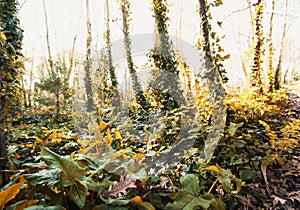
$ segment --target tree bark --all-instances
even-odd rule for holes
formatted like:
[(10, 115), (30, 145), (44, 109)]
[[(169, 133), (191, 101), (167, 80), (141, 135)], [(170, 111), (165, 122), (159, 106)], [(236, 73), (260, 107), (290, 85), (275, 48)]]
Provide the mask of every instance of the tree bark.
[(51, 72), (53, 71), (53, 61), (51, 53), (51, 50), (49, 38), (49, 33), (48, 18), (46, 9), (45, 0), (43, 0), (43, 4), (44, 14), (45, 19), (46, 35), (47, 48), (48, 52), (48, 60)]
[(254, 56), (253, 63), (251, 71), (251, 75), (250, 81), (251, 85), (255, 90), (256, 91), (260, 93), (262, 92), (262, 85), (261, 72), (261, 68), (263, 49), (263, 39), (262, 24), (263, 6), (263, 2), (262, 0), (258, 0), (258, 1), (255, 7), (256, 7), (255, 24), (255, 34), (256, 42), (254, 52)]
[(108, 68), (110, 76), (112, 86), (113, 90), (113, 97), (112, 102), (114, 107), (116, 107), (116, 108), (120, 106), (120, 97), (118, 89), (118, 83), (117, 78), (115, 72), (115, 67), (113, 66), (112, 55), (111, 45), (110, 28), (110, 19), (109, 2), (110, 1), (106, 0), (106, 13), (105, 22), (106, 30), (105, 34), (106, 50), (106, 55), (108, 59)]
[(211, 56), (211, 52), (210, 41), (209, 36), (210, 36), (208, 19), (207, 12), (207, 4), (206, 0), (199, 0), (199, 4), (200, 26), (201, 42), (202, 50), (204, 54), (205, 64), (206, 71), (204, 76), (207, 81), (207, 83), (209, 90), (210, 100), (212, 104), (218, 104), (218, 107), (215, 107), (212, 111), (213, 113), (211, 121), (212, 126), (212, 130), (209, 134), (205, 142), (204, 151), (204, 157), (203, 161), (208, 162), (210, 161), (217, 146), (222, 134), (221, 130), (223, 129), (225, 125), (226, 111), (226, 107), (225, 103), (223, 99), (225, 97), (226, 93), (221, 81), (221, 76), (214, 64)]
[(281, 83), (282, 69), (282, 63), (284, 48), (284, 44), (286, 36), (287, 29), (287, 24), (288, 6), (288, 0), (286, 0), (285, 9), (285, 17), (284, 21), (283, 30), (280, 47), (280, 50), (279, 55), (278, 62), (275, 73), (274, 80), (274, 88), (277, 90), (281, 89), (280, 88)]
[(270, 23), (269, 34), (267, 40), (269, 52), (268, 57), (268, 84), (269, 92), (272, 92), (274, 87), (274, 77), (273, 60), (273, 44), (272, 40), (273, 30), (273, 19), (275, 8), (275, 0), (272, 0), (272, 6), (270, 18)]
[(148, 108), (148, 103), (143, 93), (143, 91), (140, 83), (138, 79), (137, 73), (135, 68), (134, 65), (131, 52), (131, 41), (129, 33), (129, 27), (128, 29), (130, 19), (129, 14), (129, 4), (128, 0), (122, 0), (121, 3), (122, 14), (123, 22), (124, 45), (125, 49), (126, 59), (129, 71), (133, 86), (133, 90), (138, 104), (140, 104), (146, 111)]
[(86, 0), (86, 20), (87, 30), (86, 51), (85, 71), (85, 84), (87, 99), (87, 112), (92, 112), (94, 109), (94, 103), (92, 90), (91, 71), (91, 47), (92, 37), (91, 24), (89, 16), (89, 0)]

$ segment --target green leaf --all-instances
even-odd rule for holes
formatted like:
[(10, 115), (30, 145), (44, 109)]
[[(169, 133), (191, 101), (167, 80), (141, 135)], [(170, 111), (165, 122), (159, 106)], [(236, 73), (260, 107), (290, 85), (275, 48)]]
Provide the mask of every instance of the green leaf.
[(66, 210), (66, 208), (64, 208), (64, 207), (60, 205), (50, 206), (45, 206), (39, 205), (37, 206), (33, 206), (25, 208), (24, 210)]
[(247, 180), (254, 179), (258, 176), (257, 175), (255, 170), (243, 170), (239, 172), (240, 178), (243, 180)]
[(130, 204), (130, 200), (125, 200), (111, 199), (107, 199), (106, 202), (106, 204), (109, 204), (115, 206), (124, 206), (128, 204), (129, 202)]
[(71, 186), (70, 191), (70, 195), (71, 199), (75, 202), (78, 207), (83, 208), (85, 204), (86, 200), (86, 197), (88, 193), (88, 189), (87, 186), (82, 183), (78, 180), (74, 180), (75, 184)]
[(45, 147), (44, 146), (42, 151), (41, 156), (49, 167), (50, 168), (54, 169), (59, 168), (62, 172), (60, 179), (61, 179), (61, 183), (64, 187), (73, 185), (75, 180), (85, 175), (87, 173), (81, 168), (67, 156), (62, 157)]
[(128, 208), (126, 207), (113, 206), (105, 204), (103, 204), (98, 206), (97, 206), (92, 209), (93, 210), (128, 210)]
[(194, 196), (187, 192), (183, 191), (180, 191), (176, 194), (175, 199), (175, 200), (173, 204), (169, 203), (167, 204), (166, 209), (167, 210), (190, 210), (197, 206), (200, 206), (204, 208), (205, 209), (209, 208), (211, 201), (209, 200), (207, 200), (201, 197), (198, 197)]
[(190, 193), (195, 196), (198, 196), (198, 194), (200, 190), (199, 181), (198, 177), (194, 174), (187, 174), (187, 175), (180, 178), (180, 182), (183, 190), (184, 190), (189, 193)]
[(204, 209), (208, 209), (211, 204), (211, 201), (209, 200), (207, 200), (201, 197), (197, 197), (195, 198), (189, 203), (185, 206), (183, 210), (189, 210), (194, 208), (195, 207), (200, 207), (200, 206), (204, 208)]
[(245, 145), (248, 143), (243, 140), (234, 140), (233, 142), (235, 146), (240, 148), (245, 146)]
[(29, 181), (30, 184), (34, 186), (38, 184), (42, 184), (46, 181), (48, 184), (48, 186), (51, 186), (57, 184), (59, 181), (59, 175), (61, 172), (61, 170), (59, 169), (43, 169), (45, 170), (40, 170), (39, 172), (31, 174), (25, 174), (23, 175), (26, 180)]
[(233, 136), (235, 134), (239, 127), (240, 128), (242, 125), (243, 127), (243, 122), (241, 123), (236, 124), (231, 122), (230, 123), (230, 127), (229, 125), (228, 131), (229, 135)]
[(70, 191), (70, 195), (71, 199), (75, 202), (78, 207), (83, 208), (85, 204), (86, 200), (86, 196), (88, 192), (88, 190), (87, 186), (82, 183), (79, 179), (87, 173), (74, 162), (68, 156), (62, 157), (48, 149), (49, 148), (44, 147), (42, 151), (41, 156), (49, 167), (50, 168), (57, 168), (61, 170), (61, 172), (60, 181), (63, 187), (71, 186)]

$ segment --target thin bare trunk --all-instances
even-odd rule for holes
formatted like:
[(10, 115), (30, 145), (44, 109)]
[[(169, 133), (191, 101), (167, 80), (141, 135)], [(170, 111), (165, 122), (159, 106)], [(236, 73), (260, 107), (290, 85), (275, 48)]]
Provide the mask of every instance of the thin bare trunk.
[(275, 73), (274, 80), (274, 87), (277, 91), (278, 90), (280, 89), (281, 79), (282, 69), (281, 71), (282, 66), (282, 62), (284, 49), (284, 44), (286, 36), (287, 28), (287, 24), (288, 6), (288, 0), (286, 0), (285, 9), (285, 18), (284, 20), (283, 31), (281, 40), (280, 49), (279, 55), (278, 62)]
[(25, 111), (28, 107), (27, 100), (27, 96), (26, 89), (24, 83), (24, 79), (22, 75), (21, 79), (21, 83), (23, 95), (24, 101), (24, 105)]
[(71, 75), (71, 73), (73, 68), (74, 62), (74, 57), (75, 47), (79, 31), (80, 25), (81, 16), (82, 12), (82, 0), (81, 1), (81, 5), (80, 14), (79, 21), (78, 23), (76, 32), (73, 39), (72, 47), (69, 57), (69, 71)]
[(43, 0), (43, 6), (45, 19), (46, 33), (47, 51), (48, 49), (48, 60), (51, 72), (52, 70), (53, 72), (53, 62), (51, 52), (49, 37), (49, 33), (48, 18), (46, 9), (45, 0)]
[(270, 25), (269, 32), (267, 40), (269, 52), (268, 57), (268, 79), (269, 85), (268, 83), (269, 92), (271, 92), (273, 91), (274, 83), (274, 77), (273, 60), (273, 53), (274, 55), (273, 48), (272, 36), (273, 34), (273, 19), (275, 8), (275, 0), (272, 0), (272, 8), (270, 18)]

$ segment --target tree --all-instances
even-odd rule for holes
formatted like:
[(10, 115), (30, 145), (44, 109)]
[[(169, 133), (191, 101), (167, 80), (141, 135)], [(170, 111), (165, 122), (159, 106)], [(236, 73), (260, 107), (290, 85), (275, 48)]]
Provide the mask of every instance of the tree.
[(40, 83), (35, 83), (35, 86), (39, 88), (40, 90), (48, 92), (54, 95), (54, 99), (47, 94), (47, 96), (36, 99), (41, 104), (49, 106), (50, 105), (55, 105), (56, 109), (56, 117), (60, 116), (60, 112), (61, 108), (65, 101), (71, 97), (69, 90), (70, 71), (67, 67), (65, 62), (61, 61), (55, 61), (57, 62), (53, 62), (53, 65), (52, 70), (49, 71), (46, 77), (42, 79)]
[[(12, 120), (16, 115), (18, 104), (20, 92), (19, 86), (20, 84), (21, 73), (20, 67), (24, 67), (23, 63), (20, 60), (22, 57), (21, 51), (22, 47), (23, 32), (20, 26), (19, 20), (17, 16), (17, 10), (18, 2), (15, 0), (1, 0), (0, 3), (0, 73), (0, 169), (1, 171), (6, 169), (6, 161), (7, 163), (6, 151), (7, 131), (9, 128)], [(8, 174), (6, 172), (2, 172), (2, 185), (8, 184), (9, 180)]]
[(116, 108), (117, 107), (120, 105), (120, 97), (118, 89), (118, 83), (117, 78), (115, 72), (115, 67), (113, 66), (112, 57), (111, 45), (110, 28), (110, 17), (109, 6), (109, 2), (110, 1), (106, 0), (106, 15), (105, 22), (106, 30), (104, 35), (105, 45), (106, 43), (105, 51), (105, 55), (107, 58), (107, 64), (108, 71), (110, 75), (111, 84), (113, 92), (113, 104)]
[(275, 71), (274, 82), (274, 88), (277, 90), (279, 90), (281, 82), (282, 70), (281, 71), (282, 66), (282, 62), (284, 49), (284, 42), (286, 37), (287, 29), (287, 24), (288, 6), (288, 0), (286, 0), (285, 9), (285, 15), (283, 29), (281, 41), (280, 46), (280, 50), (279, 54), (278, 63)]
[(147, 100), (144, 95), (143, 92), (141, 85), (138, 79), (137, 73), (135, 68), (134, 65), (131, 52), (131, 41), (129, 31), (130, 17), (129, 13), (130, 9), (130, 4), (128, 0), (122, 0), (121, 3), (122, 16), (124, 40), (124, 45), (126, 57), (127, 64), (132, 82), (133, 86), (133, 89), (137, 103), (144, 109), (147, 110), (148, 106), (149, 106)]
[(153, 15), (155, 19), (155, 27), (157, 31), (157, 35), (158, 37), (157, 42), (154, 47), (150, 52), (149, 57), (153, 61), (155, 69), (152, 72), (152, 79), (150, 83), (150, 89), (156, 100), (160, 101), (163, 105), (165, 110), (171, 110), (179, 107), (183, 104), (185, 100), (183, 96), (183, 92), (181, 88), (177, 63), (172, 43), (169, 38), (167, 22), (169, 18), (167, 16), (168, 11), (167, 4), (166, 0), (153, 0)]
[[(205, 142), (204, 153), (205, 161), (209, 161), (212, 157), (217, 145), (219, 140), (223, 133), (224, 132), (220, 133), (224, 125), (225, 113), (226, 108), (225, 103), (222, 98), (225, 96), (225, 91), (222, 82), (222, 72), (220, 72), (215, 62), (214, 63), (213, 52), (211, 51), (210, 32), (211, 27), (208, 20), (208, 3), (204, 0), (199, 0), (199, 4), (200, 26), (200, 35), (201, 33), (200, 42), (201, 49), (204, 55), (205, 64), (205, 73), (204, 77), (207, 79), (210, 103), (216, 105), (212, 111), (213, 115), (211, 116), (211, 120), (213, 125), (212, 130), (210, 133), (211, 135)], [(221, 4), (218, 0), (215, 4)]]
[(91, 66), (92, 68), (91, 61), (91, 47), (92, 37), (91, 24), (89, 16), (89, 0), (86, 0), (86, 17), (87, 33), (86, 48), (86, 52), (85, 69), (85, 86), (87, 98), (87, 112), (92, 112), (94, 109), (94, 104), (92, 87), (91, 72)]
[(45, 2), (45, 0), (43, 0), (43, 6), (45, 19), (46, 35), (47, 48), (48, 54), (48, 60), (50, 67), (51, 72), (53, 68), (53, 61), (51, 53), (51, 48), (49, 38), (49, 32), (48, 19), (46, 7)]
[(255, 6), (256, 15), (255, 16), (255, 36), (256, 42), (254, 52), (254, 56), (252, 68), (251, 70), (250, 81), (252, 87), (258, 89), (259, 92), (262, 92), (262, 84), (261, 73), (262, 69), (261, 67), (263, 51), (263, 32), (262, 27), (263, 7), (263, 2), (262, 0), (258, 0), (257, 4)]
[(273, 60), (273, 53), (274, 55), (273, 48), (272, 36), (273, 32), (273, 19), (275, 8), (275, 0), (272, 0), (272, 8), (270, 18), (270, 23), (269, 33), (266, 41), (268, 45), (269, 54), (268, 55), (268, 84), (269, 92), (271, 92), (273, 91), (274, 83), (274, 77)]

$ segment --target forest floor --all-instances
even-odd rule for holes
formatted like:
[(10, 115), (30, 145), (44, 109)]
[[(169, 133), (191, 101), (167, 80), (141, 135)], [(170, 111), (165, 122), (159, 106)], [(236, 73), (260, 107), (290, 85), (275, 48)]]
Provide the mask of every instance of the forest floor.
[[(268, 168), (269, 172), (267, 172), (270, 182), (266, 185), (266, 189), (261, 190), (264, 191), (266, 196), (270, 193), (270, 185), (273, 190), (271, 197), (274, 198), (273, 200), (274, 207), (270, 207), (270, 209), (286, 209), (288, 210), (299, 209), (300, 197), (300, 147), (298, 146), (290, 153), (284, 155), (288, 161), (278, 168), (279, 165), (273, 165)], [(289, 108), (282, 115), (289, 117), (293, 121), (300, 120), (300, 81), (298, 81), (284, 86), (289, 96), (287, 103)], [(287, 189), (292, 189), (292, 192), (288, 192)], [(277, 205), (280, 204), (280, 207)]]
[[(284, 100), (277, 96), (265, 103), (262, 99), (240, 97), (240, 102), (236, 96), (229, 103), (232, 112), (230, 125), (225, 132), (224, 137), (215, 153), (215, 157), (212, 164), (231, 170), (237, 177), (242, 179), (244, 184), (238, 194), (223, 195), (220, 191), (224, 191), (227, 181), (222, 178), (216, 190), (211, 191), (215, 196), (212, 200), (220, 199), (226, 203), (226, 207), (220, 206), (214, 209), (242, 210), (246, 209), (283, 210), (299, 210), (300, 200), (300, 144), (287, 142), (290, 141), (299, 142), (300, 122), (300, 81), (284, 86), (288, 94), (283, 96)], [(14, 128), (10, 141), (9, 160), (11, 175), (24, 173), (27, 180), (28, 189), (24, 190), (5, 206), (21, 205), (20, 201), (27, 205), (29, 201), (22, 201), (25, 196), (31, 199), (37, 199), (34, 205), (50, 205), (60, 205), (66, 207), (60, 209), (82, 209), (89, 210), (100, 204), (105, 209), (182, 209), (179, 204), (183, 204), (185, 200), (176, 200), (175, 194), (183, 191), (180, 187), (182, 174), (196, 174), (206, 188), (201, 190), (201, 194), (211, 186), (215, 185), (210, 173), (200, 173), (193, 170), (194, 165), (188, 161), (194, 161), (193, 157), (187, 159), (182, 163), (183, 169), (178, 169), (178, 175), (167, 174), (159, 183), (160, 177), (150, 177), (145, 186), (138, 184), (134, 185), (136, 190), (131, 190), (129, 194), (120, 200), (116, 199), (100, 200), (91, 189), (80, 194), (86, 204), (84, 208), (78, 208), (68, 196), (69, 187), (55, 188), (58, 192), (52, 193), (53, 187), (45, 188), (44, 182), (58, 182), (61, 177), (57, 176), (50, 177), (46, 175), (51, 172), (51, 166), (48, 170), (40, 161), (41, 146), (45, 146), (60, 155), (50, 153), (41, 157), (46, 159), (52, 156), (59, 160), (66, 161), (66, 155), (78, 153), (82, 159), (78, 159), (78, 163), (89, 165), (92, 159), (84, 158), (83, 154), (84, 150), (79, 145), (79, 139), (73, 132), (74, 126), (71, 116), (58, 122), (53, 122), (50, 116), (43, 115), (39, 116), (29, 116), (22, 119), (22, 123)], [(132, 156), (138, 159), (146, 156), (139, 152), (141, 148), (132, 147)], [(115, 201), (127, 203), (124, 207), (114, 206), (109, 202)], [(147, 202), (140, 201), (134, 204), (132, 193), (136, 193), (137, 197)], [(283, 107), (276, 114), (272, 108), (274, 104)], [(250, 117), (257, 113), (264, 113), (261, 118)], [(106, 181), (111, 185), (117, 179), (110, 174), (112, 180)], [(239, 111), (248, 110), (252, 115), (243, 112), (245, 116), (241, 116)], [(117, 133), (109, 133), (110, 138), (117, 138)], [(247, 117), (247, 121), (242, 125), (239, 120)], [(32, 191), (29, 195), (25, 193), (30, 189)], [(108, 133), (103, 138), (107, 140)], [(137, 203), (143, 207), (137, 208)], [(91, 166), (90, 173), (94, 173)], [(177, 185), (176, 191), (173, 184)], [(67, 162), (72, 166), (73, 162)], [(227, 132), (231, 129), (232, 134)], [(31, 184), (37, 185), (33, 188)], [(132, 208), (127, 208), (130, 204)], [(273, 133), (277, 135), (272, 137)], [(169, 192), (170, 188), (174, 190)]]

